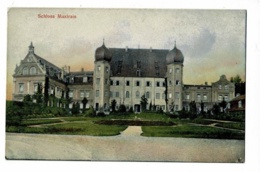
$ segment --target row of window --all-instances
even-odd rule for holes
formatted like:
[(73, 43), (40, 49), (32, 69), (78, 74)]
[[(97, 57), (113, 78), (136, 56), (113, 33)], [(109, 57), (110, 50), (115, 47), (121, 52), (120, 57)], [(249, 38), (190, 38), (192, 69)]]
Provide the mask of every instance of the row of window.
[[(119, 86), (121, 84), (119, 80), (111, 80), (110, 83), (110, 85)], [(156, 87), (163, 87), (165, 86), (165, 82), (156, 81), (155, 84)], [(152, 82), (150, 81), (146, 81), (145, 84), (146, 87), (152, 87)], [(140, 81), (135, 81), (134, 84), (134, 86), (142, 86), (142, 82)], [(131, 82), (130, 81), (126, 81), (125, 84), (127, 86), (131, 86)]]
[[(228, 85), (224, 85), (224, 89), (224, 90), (228, 90), (229, 88), (229, 86)], [(220, 84), (218, 88), (220, 89), (218, 90), (222, 90), (223, 88), (222, 84), (221, 86)]]
[(28, 67), (24, 67), (22, 73), (24, 75), (28, 75), (28, 74), (32, 75), (36, 74), (36, 67), (32, 67), (29, 69)]
[[(176, 68), (175, 71), (175, 73), (180, 73), (180, 69), (178, 68)], [(171, 72), (173, 71), (171, 67), (169, 70), (169, 73), (173, 73)]]
[[(109, 67), (106, 66), (105, 69), (106, 73), (109, 73)], [(101, 71), (101, 66), (97, 66), (97, 71)]]
[[(202, 95), (201, 94), (197, 94), (197, 100), (200, 101), (202, 100), (207, 101), (208, 100), (208, 96), (206, 94)], [(185, 98), (186, 100), (190, 100), (190, 94), (186, 94)]]
[[(81, 90), (80, 93), (80, 97), (82, 98), (86, 97), (87, 99), (90, 95), (90, 92), (85, 90)], [(69, 93), (69, 97), (71, 97), (71, 99), (74, 95), (74, 91), (72, 89)]]

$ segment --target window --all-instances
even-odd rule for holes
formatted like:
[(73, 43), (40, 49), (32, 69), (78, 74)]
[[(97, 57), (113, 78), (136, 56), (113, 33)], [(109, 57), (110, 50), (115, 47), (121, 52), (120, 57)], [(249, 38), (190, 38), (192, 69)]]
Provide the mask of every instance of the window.
[(113, 95), (113, 92), (111, 90), (110, 92), (110, 96), (112, 99)]
[(201, 95), (199, 94), (197, 94), (197, 100), (200, 101), (201, 101)]
[(85, 93), (85, 97), (89, 97), (90, 93), (88, 91), (86, 92)]
[(172, 85), (172, 81), (170, 79), (169, 83), (170, 87)]
[(99, 72), (101, 70), (101, 66), (98, 66), (97, 69)]
[(169, 69), (169, 73), (172, 73), (172, 69)]
[(146, 81), (146, 86), (148, 87), (152, 86), (151, 85), (150, 81)]
[(189, 100), (190, 99), (190, 95), (188, 94), (186, 94), (186, 100)]
[(31, 67), (30, 69), (30, 73), (31, 75), (35, 75), (36, 73), (36, 68), (35, 67)]
[(160, 87), (160, 82), (158, 80), (156, 83), (157, 88), (158, 87)]
[(103, 96), (107, 97), (108, 96), (108, 92), (106, 91), (105, 90), (105, 95)]
[(242, 108), (242, 101), (239, 101), (238, 104), (238, 108)]
[(162, 93), (162, 99), (165, 99), (165, 93)]
[(24, 91), (24, 83), (20, 83), (19, 86), (19, 93), (23, 93)]
[(106, 67), (106, 73), (109, 73), (109, 67)]
[(180, 97), (180, 96), (179, 92), (176, 92), (175, 95), (175, 99), (179, 99)]
[(73, 91), (70, 91), (69, 93), (69, 97), (71, 97), (72, 99), (73, 95)]
[(99, 90), (96, 90), (96, 97), (99, 97)]
[(130, 81), (126, 81), (126, 86), (130, 86)]
[(226, 90), (228, 90), (228, 85), (225, 85), (224, 88)]
[(23, 70), (23, 75), (28, 75), (28, 67), (24, 67)]
[(156, 99), (160, 99), (160, 93), (156, 93)]
[(140, 86), (140, 81), (136, 81), (136, 86)]
[(38, 84), (36, 82), (34, 85), (34, 92), (35, 94), (38, 90)]
[(147, 91), (145, 96), (147, 99), (150, 98), (150, 93), (151, 92)]
[(179, 73), (180, 71), (180, 69), (178, 68), (176, 68), (176, 73)]
[(126, 91), (126, 98), (129, 98), (130, 96), (129, 91)]
[(88, 78), (87, 77), (83, 77), (83, 83), (87, 83), (88, 82)]
[(222, 88), (222, 85), (219, 85), (219, 90), (223, 89)]
[(108, 79), (105, 79), (105, 84), (108, 85), (109, 84)]
[(119, 92), (116, 92), (116, 97), (119, 97)]
[(225, 101), (228, 101), (228, 95), (225, 95), (224, 98)]
[(176, 85), (179, 85), (180, 83), (180, 81), (178, 80), (176, 80)]
[(172, 93), (169, 93), (169, 98), (172, 98)]
[(99, 85), (100, 83), (100, 78), (96, 78), (96, 85)]
[(80, 91), (80, 96), (82, 99), (85, 95), (85, 92), (84, 91)]
[(119, 85), (119, 81), (117, 79), (116, 84), (118, 87)]
[(110, 85), (113, 85), (113, 80), (110, 80)]
[(175, 110), (178, 111), (179, 110), (179, 106), (177, 105), (175, 105)]
[(136, 98), (139, 98), (140, 96), (140, 92), (138, 91), (136, 91)]
[(222, 101), (222, 95), (219, 95), (219, 96), (218, 100), (221, 101)]
[(203, 100), (207, 100), (207, 95), (203, 95)]

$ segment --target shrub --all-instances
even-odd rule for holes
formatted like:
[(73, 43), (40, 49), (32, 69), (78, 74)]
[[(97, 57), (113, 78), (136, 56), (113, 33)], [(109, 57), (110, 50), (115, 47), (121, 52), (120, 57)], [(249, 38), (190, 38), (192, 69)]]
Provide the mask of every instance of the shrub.
[(95, 112), (93, 107), (92, 106), (87, 110), (85, 111), (84, 116), (90, 116), (88, 117), (95, 116)]
[(119, 107), (118, 112), (126, 112), (126, 108), (124, 104), (121, 104)]

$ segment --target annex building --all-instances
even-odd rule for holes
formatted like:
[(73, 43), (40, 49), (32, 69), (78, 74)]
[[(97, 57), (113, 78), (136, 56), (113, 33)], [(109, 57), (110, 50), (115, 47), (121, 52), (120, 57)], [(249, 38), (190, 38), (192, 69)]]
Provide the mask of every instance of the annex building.
[(175, 43), (173, 50), (157, 49), (149, 49), (113, 48), (107, 48), (103, 42), (102, 46), (96, 49), (95, 54), (94, 71), (84, 71), (84, 69), (77, 71), (70, 71), (70, 66), (58, 67), (39, 56), (35, 54), (34, 47), (31, 42), (28, 53), (25, 57), (15, 69), (13, 76), (13, 90), (12, 99), (15, 101), (22, 101), (24, 96), (28, 94), (32, 95), (37, 91), (38, 83), (44, 86), (47, 78), (49, 83), (48, 90), (48, 94), (55, 94), (55, 97), (60, 98), (64, 96), (65, 90), (69, 90), (68, 95), (74, 100), (70, 105), (71, 108), (73, 102), (78, 102), (81, 109), (83, 106), (82, 101), (84, 97), (88, 99), (87, 108), (92, 106), (98, 111), (109, 111), (112, 100), (116, 100), (118, 106), (123, 103), (129, 110), (131, 106), (136, 113), (142, 111), (140, 104), (141, 96), (145, 95), (148, 100), (147, 110), (150, 103), (163, 111), (181, 110), (184, 108), (189, 111), (189, 104), (192, 100), (196, 102), (198, 109), (200, 109), (200, 103), (203, 102), (205, 111), (212, 108), (213, 105), (223, 100), (229, 101), (235, 97), (235, 88), (234, 84), (228, 81), (225, 75), (220, 76), (220, 79), (210, 85), (206, 83), (203, 85), (183, 84), (183, 69), (184, 57), (181, 51), (177, 48)]

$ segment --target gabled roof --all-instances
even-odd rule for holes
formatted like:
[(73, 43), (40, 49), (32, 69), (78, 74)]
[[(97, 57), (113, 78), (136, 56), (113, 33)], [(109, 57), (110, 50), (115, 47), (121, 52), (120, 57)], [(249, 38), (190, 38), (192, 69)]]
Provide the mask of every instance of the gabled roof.
[(230, 102), (240, 101), (241, 100), (245, 100), (245, 95), (242, 95), (238, 96), (231, 100)]
[(112, 59), (110, 63), (112, 72), (112, 76), (134, 77), (138, 77), (138, 73), (137, 75), (139, 68), (141, 73), (140, 77), (165, 77), (165, 74), (167, 70), (166, 57), (169, 51), (168, 50), (152, 49), (130, 49), (110, 48), (109, 51), (111, 51), (112, 55)]

